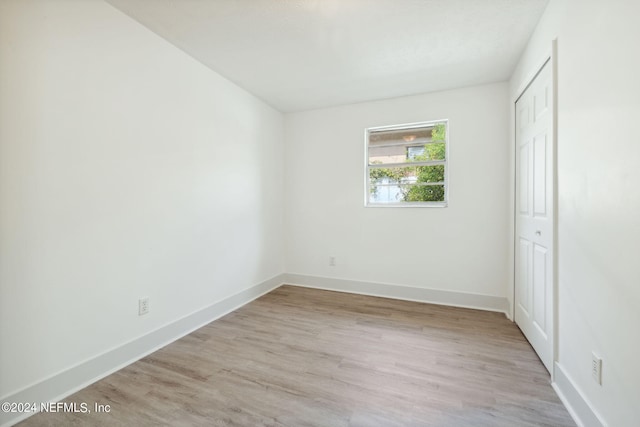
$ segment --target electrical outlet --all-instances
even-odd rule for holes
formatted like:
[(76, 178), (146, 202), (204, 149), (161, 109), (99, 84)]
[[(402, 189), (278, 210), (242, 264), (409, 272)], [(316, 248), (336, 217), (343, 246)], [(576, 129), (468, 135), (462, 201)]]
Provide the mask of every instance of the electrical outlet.
[(336, 266), (336, 257), (334, 256), (330, 256), (329, 259), (329, 266)]
[(600, 385), (602, 385), (602, 359), (592, 352), (592, 376), (595, 381)]
[(139, 300), (139, 316), (141, 316), (149, 313), (150, 309), (149, 297), (145, 297), (140, 299)]

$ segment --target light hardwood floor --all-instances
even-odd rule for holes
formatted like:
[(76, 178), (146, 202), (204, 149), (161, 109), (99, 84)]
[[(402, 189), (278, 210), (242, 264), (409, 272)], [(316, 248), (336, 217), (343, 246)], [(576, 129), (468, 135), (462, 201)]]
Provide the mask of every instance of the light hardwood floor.
[(488, 312), (287, 286), (283, 286), (268, 294), (67, 398), (66, 402), (86, 402), (92, 410), (94, 402), (111, 405), (111, 413), (74, 414), (70, 413), (38, 414), (24, 421), (20, 426), (66, 425), (133, 426), (158, 425), (183, 426), (487, 426), (576, 426), (549, 384), (549, 376), (518, 328), (501, 314)]

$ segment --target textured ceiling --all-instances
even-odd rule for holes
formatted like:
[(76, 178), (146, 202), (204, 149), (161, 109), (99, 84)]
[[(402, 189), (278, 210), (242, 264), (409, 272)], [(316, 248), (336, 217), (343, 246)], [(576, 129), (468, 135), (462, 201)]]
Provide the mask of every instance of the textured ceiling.
[(106, 0), (111, 4), (220, 74), (283, 112), (296, 111), (507, 80), (549, 0)]

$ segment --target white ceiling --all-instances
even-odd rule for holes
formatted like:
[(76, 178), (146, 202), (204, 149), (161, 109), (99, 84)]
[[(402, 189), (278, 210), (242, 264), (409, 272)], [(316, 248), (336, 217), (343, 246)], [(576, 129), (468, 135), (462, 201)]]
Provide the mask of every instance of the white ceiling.
[(289, 112), (507, 80), (549, 0), (106, 0), (111, 4), (220, 74), (283, 112)]

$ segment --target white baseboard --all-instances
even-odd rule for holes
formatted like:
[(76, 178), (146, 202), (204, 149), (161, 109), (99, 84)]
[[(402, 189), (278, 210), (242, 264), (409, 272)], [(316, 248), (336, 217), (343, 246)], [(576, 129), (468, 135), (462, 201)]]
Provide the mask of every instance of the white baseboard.
[[(265, 294), (280, 286), (283, 282), (283, 275), (278, 275), (259, 284), (251, 287), (162, 327), (136, 339), (79, 364), (10, 395), (0, 398), (1, 402), (37, 402), (57, 402), (95, 382), (186, 335)], [(0, 412), (0, 427), (8, 427), (34, 414), (32, 413), (10, 413)]]
[(551, 384), (559, 397), (578, 426), (579, 427), (606, 427), (606, 423), (598, 416), (593, 407), (575, 385), (575, 384), (566, 373), (559, 363), (555, 361), (554, 366), (554, 375), (555, 381)]
[(452, 291), (440, 290), (399, 285), (349, 280), (297, 274), (286, 274), (282, 276), (284, 283), (298, 286), (351, 293), (436, 304), (493, 311), (504, 313), (508, 318), (509, 303), (506, 297), (501, 297)]

